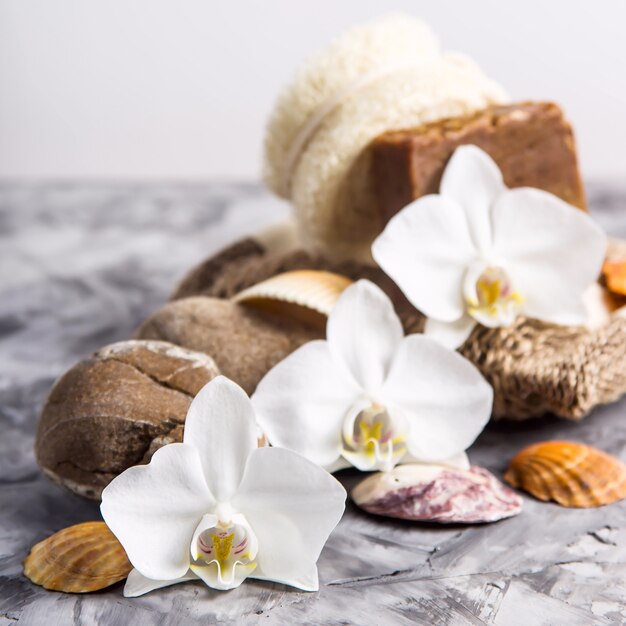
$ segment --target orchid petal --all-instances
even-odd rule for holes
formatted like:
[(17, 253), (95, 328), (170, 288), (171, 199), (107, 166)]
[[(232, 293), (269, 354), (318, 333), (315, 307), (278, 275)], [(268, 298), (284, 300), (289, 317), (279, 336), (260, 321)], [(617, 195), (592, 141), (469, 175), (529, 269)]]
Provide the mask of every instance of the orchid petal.
[(447, 322), (457, 321), (466, 311), (462, 291), (465, 268), (477, 257), (478, 252), (472, 240), (463, 208), (456, 201), (437, 195), (427, 195), (410, 204), (392, 218), (373, 244), (371, 253), (378, 264), (397, 284), (411, 303), (427, 316)]
[(440, 185), (440, 193), (445, 197), (455, 200), (465, 211), (468, 225), (475, 245), (479, 251), (486, 253), (490, 250), (492, 233), (491, 214), (491, 207), (498, 196), (506, 190), (499, 167), (486, 152), (474, 145), (465, 145), (456, 149), (445, 168)]
[(188, 572), (190, 560), (189, 547), (195, 528), (205, 512), (215, 505), (215, 500), (205, 482), (199, 456), (196, 449), (184, 443), (174, 443), (157, 450), (148, 465), (131, 467), (112, 481), (103, 491), (101, 509), (104, 520), (123, 546), (133, 566), (143, 575), (154, 580), (168, 580), (180, 578)]
[(277, 448), (259, 448), (250, 455), (240, 490), (233, 501), (233, 506), (245, 516), (257, 536), (259, 549), (257, 559), (259, 571), (253, 573), (252, 577), (261, 577), (309, 590), (317, 589), (312, 573), (320, 553), (328, 537), (341, 518), (345, 507), (346, 492), (339, 482), (320, 467), (289, 450)]
[(344, 291), (330, 313), (327, 324), (327, 338), (330, 350), (339, 362), (345, 365), (357, 383), (363, 389), (369, 391), (379, 388), (387, 374), (395, 351), (404, 335), (401, 323), (388, 296), (376, 285), (366, 280), (359, 280)]
[(332, 474), (338, 471), (352, 467), (352, 464), (343, 457), (340, 457), (333, 463), (327, 466), (324, 466), (324, 469), (328, 472)]
[(398, 352), (388, 379), (383, 389), (384, 401), (392, 417), (396, 411), (407, 420), (408, 428), (406, 444), (412, 456), (423, 462), (438, 462), (449, 459), (467, 449), (483, 429), (490, 417), (493, 398), (493, 390), (472, 363), (454, 351), (450, 351), (431, 339), (422, 335), (410, 335), (404, 339)]
[(344, 417), (362, 392), (346, 370), (338, 364), (331, 354), (326, 341), (318, 340), (303, 345), (270, 370), (260, 382), (251, 399), (260, 425), (272, 445), (292, 449), (322, 466), (329, 467), (339, 459), (342, 450), (341, 429)]
[(312, 564), (308, 570), (304, 570), (296, 575), (292, 575), (288, 578), (282, 578), (274, 576), (266, 575), (262, 568), (258, 567), (249, 577), (255, 579), (269, 581), (285, 584), (306, 591), (314, 592), (319, 590), (319, 580), (317, 566)]
[(199, 452), (207, 484), (218, 501), (228, 500), (235, 492), (241, 480), (248, 455), (257, 447), (257, 430), (254, 413), (251, 402), (244, 390), (232, 381), (222, 376), (218, 376), (202, 388), (191, 404), (186, 419), (183, 439), (185, 443), (195, 447)]
[[(460, 452), (451, 457), (450, 458), (438, 461), (436, 464), (455, 469), (468, 470), (471, 466), (468, 456), (465, 452)], [(402, 460), (401, 464), (423, 464), (409, 452), (405, 456)]]
[(598, 225), (585, 213), (569, 205), (553, 195), (539, 189), (519, 188), (508, 191), (499, 198), (493, 210), (494, 230), (494, 253), (503, 258), (515, 289), (524, 299), (523, 312), (531, 317), (558, 324), (571, 325), (580, 325), (586, 322), (586, 312), (582, 297), (584, 292), (599, 276), (607, 245), (607, 238)]
[(168, 580), (156, 580), (150, 579), (144, 576), (136, 569), (132, 569), (127, 578), (123, 592), (125, 597), (137, 597), (145, 594), (151, 591), (180, 583), (189, 581), (198, 580), (198, 577), (190, 571), (186, 575), (176, 579)]
[(446, 459), (440, 461), (441, 464), (447, 467), (466, 470), (470, 469), (470, 464), (469, 459), (465, 451), (457, 453), (453, 456)]
[(444, 322), (431, 318), (427, 318), (424, 330), (424, 334), (436, 341), (445, 347), (455, 349), (463, 345), (470, 335), (476, 325), (476, 321), (468, 315), (465, 315), (455, 322)]

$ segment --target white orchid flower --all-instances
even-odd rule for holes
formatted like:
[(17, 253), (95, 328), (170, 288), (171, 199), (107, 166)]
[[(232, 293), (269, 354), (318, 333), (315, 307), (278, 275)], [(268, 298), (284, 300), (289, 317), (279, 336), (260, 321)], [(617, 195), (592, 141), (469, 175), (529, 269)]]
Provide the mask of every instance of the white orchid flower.
[(492, 402), (492, 390), (475, 367), (460, 355), (421, 335), (403, 336), (402, 325), (388, 297), (373, 283), (362, 279), (346, 289), (330, 313), (327, 324), (327, 339), (308, 342), (276, 365), (261, 381), (252, 397), (258, 420), (271, 444), (292, 449), (331, 471), (352, 465), (361, 470), (390, 469), (398, 463), (411, 461), (442, 462), (468, 468), (468, 462), (464, 451), (480, 433), (490, 417)]
[(137, 596), (152, 590), (187, 580), (200, 579), (214, 589), (233, 589), (247, 577), (274, 581), (311, 591), (319, 588), (316, 562), (323, 546), (344, 511), (346, 491), (334, 478), (315, 464), (288, 450), (257, 446), (257, 427), (251, 402), (243, 390), (230, 380), (220, 376), (208, 383), (192, 402), (185, 423), (183, 443), (170, 444), (158, 450), (148, 465), (132, 467), (113, 480), (103, 491), (101, 510), (106, 523), (122, 544), (134, 568), (128, 578), (124, 592), (126, 596)]
[(588, 215), (547, 192), (532, 188), (507, 189), (497, 164), (477, 146), (467, 145), (456, 149), (444, 172), (439, 194), (427, 195), (410, 204), (392, 218), (372, 247), (373, 258), (397, 284), (411, 303), (428, 317), (425, 332), (450, 347), (458, 347), (465, 341), (477, 323), (490, 327), (509, 326), (521, 315), (561, 325), (583, 325), (587, 317), (582, 294), (598, 278), (608, 242), (603, 232)]

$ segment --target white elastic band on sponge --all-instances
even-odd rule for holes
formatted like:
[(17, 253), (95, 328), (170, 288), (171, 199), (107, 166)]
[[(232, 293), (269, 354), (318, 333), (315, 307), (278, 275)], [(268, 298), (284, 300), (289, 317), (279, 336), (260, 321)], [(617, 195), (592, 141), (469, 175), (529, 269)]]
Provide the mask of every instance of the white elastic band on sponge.
[(291, 144), (288, 151), (282, 167), (280, 185), (281, 195), (289, 200), (291, 193), (291, 182), (295, 168), (305, 146), (326, 118), (339, 104), (359, 91), (364, 87), (376, 81), (401, 71), (426, 65), (425, 63), (417, 63), (413, 62), (387, 66), (367, 73), (349, 83), (346, 87), (329, 98), (321, 104), (300, 129)]

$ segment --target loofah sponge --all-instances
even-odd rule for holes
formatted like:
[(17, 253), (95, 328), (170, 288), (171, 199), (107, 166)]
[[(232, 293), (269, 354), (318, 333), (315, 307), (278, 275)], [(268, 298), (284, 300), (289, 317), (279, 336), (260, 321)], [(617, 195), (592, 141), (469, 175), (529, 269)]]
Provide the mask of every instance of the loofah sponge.
[(466, 114), (507, 99), (503, 89), (487, 78), (471, 60), (458, 54), (441, 54), (437, 40), (428, 26), (418, 20), (403, 16), (390, 16), (353, 28), (300, 68), (293, 80), (278, 98), (268, 123), (265, 141), (264, 177), (270, 188), (280, 196), (291, 200), (294, 205), (301, 235), (307, 242), (335, 256), (369, 258), (369, 245), (380, 229), (369, 184), (367, 154), (362, 151), (377, 136), (386, 131), (403, 129), (444, 118)]

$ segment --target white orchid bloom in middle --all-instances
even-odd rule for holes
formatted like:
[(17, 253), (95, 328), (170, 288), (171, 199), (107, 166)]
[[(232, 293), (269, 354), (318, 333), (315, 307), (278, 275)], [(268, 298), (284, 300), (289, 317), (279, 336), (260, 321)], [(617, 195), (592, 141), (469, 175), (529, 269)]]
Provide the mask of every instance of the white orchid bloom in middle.
[(361, 470), (388, 470), (400, 462), (438, 462), (465, 467), (469, 465), (464, 452), (483, 429), (490, 416), (493, 397), (492, 390), (474, 365), (460, 355), (421, 335), (404, 336), (402, 326), (390, 300), (378, 286), (362, 279), (346, 289), (332, 310), (327, 322), (327, 340), (310, 341), (280, 362), (261, 380), (252, 398), (259, 424), (273, 445), (293, 449), (332, 472), (353, 465)]

